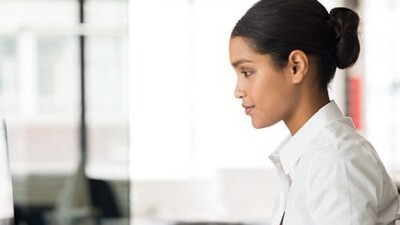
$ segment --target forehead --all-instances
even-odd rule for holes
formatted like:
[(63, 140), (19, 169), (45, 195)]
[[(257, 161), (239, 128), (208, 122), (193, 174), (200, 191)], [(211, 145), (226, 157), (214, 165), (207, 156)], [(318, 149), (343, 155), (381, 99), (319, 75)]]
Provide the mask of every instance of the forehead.
[(230, 39), (229, 48), (230, 54), (232, 60), (232, 57), (236, 57), (234, 58), (241, 57), (250, 56), (256, 54), (254, 50), (252, 49), (250, 44), (248, 40), (242, 37), (234, 37)]
[(250, 41), (245, 38), (241, 37), (233, 37), (235, 38), (231, 38), (229, 45), (229, 52), (231, 64), (235, 67), (242, 62), (255, 63), (253, 64), (268, 66), (273, 66), (274, 64), (272, 59), (270, 55), (268, 54), (260, 54), (256, 52), (255, 51), (251, 46)]

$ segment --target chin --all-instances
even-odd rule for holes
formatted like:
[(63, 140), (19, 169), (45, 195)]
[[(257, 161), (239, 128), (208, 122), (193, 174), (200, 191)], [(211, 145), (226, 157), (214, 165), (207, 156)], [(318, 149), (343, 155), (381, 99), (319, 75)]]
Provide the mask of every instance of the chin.
[(267, 125), (265, 125), (261, 123), (257, 123), (253, 121), (252, 123), (253, 127), (257, 129), (261, 129), (269, 126)]
[(254, 128), (259, 129), (260, 129), (264, 128), (269, 127), (277, 123), (278, 122), (270, 122), (260, 121), (252, 120), (252, 124)]

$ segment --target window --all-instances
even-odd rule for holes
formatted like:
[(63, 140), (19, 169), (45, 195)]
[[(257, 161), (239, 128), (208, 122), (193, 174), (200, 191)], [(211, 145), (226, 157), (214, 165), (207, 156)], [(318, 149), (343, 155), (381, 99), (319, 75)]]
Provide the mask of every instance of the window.
[(5, 117), (9, 125), (10, 153), (12, 171), (16, 174), (26, 174), (38, 172), (70, 171), (74, 169), (79, 154), (77, 132), (78, 117), (77, 68), (77, 43), (75, 35), (70, 29), (61, 27), (72, 27), (77, 21), (76, 17), (77, 5), (74, 1), (61, 1), (56, 4), (52, 1), (1, 1), (0, 13), (3, 17), (0, 33), (2, 47), (2, 71), (1, 79), (3, 84), (0, 90), (3, 98), (1, 115)]
[(79, 137), (80, 109), (80, 94), (79, 35), (84, 34), (86, 38), (86, 101), (88, 134), (88, 162), (86, 170), (89, 176), (110, 181), (116, 188), (116, 195), (123, 215), (128, 215), (128, 144), (127, 65), (128, 61), (127, 42), (127, 0), (117, 0), (85, 1), (86, 23), (83, 27), (79, 25), (78, 0), (10, 0), (0, 2), (0, 115), (6, 119), (8, 124), (11, 166), (15, 184), (14, 193), (17, 206), (35, 205), (46, 206), (53, 204), (67, 176), (76, 171), (80, 157)]
[(0, 107), (3, 112), (11, 112), (16, 110), (17, 106), (15, 103), (14, 99), (18, 97), (17, 82), (16, 76), (17, 72), (16, 51), (16, 42), (15, 37), (10, 34), (7, 34), (0, 37), (0, 97)]

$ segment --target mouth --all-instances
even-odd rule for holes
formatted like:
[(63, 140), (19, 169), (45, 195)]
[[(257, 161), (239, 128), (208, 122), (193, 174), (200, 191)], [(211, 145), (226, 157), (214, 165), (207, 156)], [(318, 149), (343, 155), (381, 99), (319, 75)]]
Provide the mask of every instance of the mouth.
[(252, 106), (247, 106), (243, 104), (242, 106), (245, 110), (245, 114), (248, 115), (250, 114), (252, 110), (255, 106), (254, 105)]

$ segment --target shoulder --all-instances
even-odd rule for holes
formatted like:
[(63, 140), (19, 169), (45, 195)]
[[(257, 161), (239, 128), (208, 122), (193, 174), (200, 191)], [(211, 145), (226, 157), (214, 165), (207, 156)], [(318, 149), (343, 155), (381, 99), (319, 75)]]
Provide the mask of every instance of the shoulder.
[(360, 161), (365, 162), (370, 162), (377, 165), (381, 164), (378, 156), (374, 148), (368, 140), (358, 133), (352, 124), (351, 120), (347, 118), (342, 118), (326, 125), (313, 139), (313, 144), (310, 145), (308, 153), (312, 155), (312, 159), (317, 167), (319, 161), (323, 164), (320, 165), (332, 165), (345, 162), (350, 163), (355, 163)]
[(387, 175), (383, 165), (380, 160), (373, 146), (363, 136), (358, 133), (352, 124), (351, 120), (347, 118), (344, 118), (333, 122), (324, 127), (315, 137), (313, 142), (305, 155), (308, 162), (308, 169), (307, 173), (310, 178), (314, 179), (318, 177), (335, 176), (335, 179), (350, 179), (354, 178), (361, 179), (366, 179), (369, 183), (377, 185), (382, 184), (382, 178)]
[(336, 215), (339, 213), (349, 220), (358, 216), (367, 220), (376, 221), (380, 215), (381, 211), (388, 209), (391, 213), (397, 210), (397, 204), (393, 201), (397, 199), (397, 193), (391, 184), (390, 179), (373, 147), (366, 139), (355, 130), (350, 120), (346, 118), (342, 118), (329, 124), (318, 132), (300, 162), (304, 169), (305, 194), (310, 210), (314, 216), (326, 220), (327, 217), (332, 219), (332, 221), (336, 221), (338, 217), (332, 218), (330, 215)]

